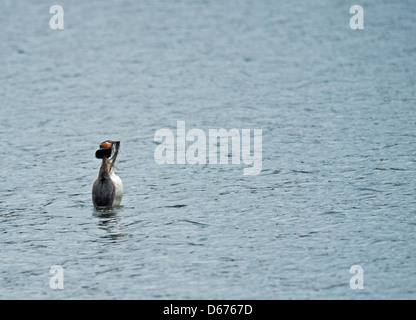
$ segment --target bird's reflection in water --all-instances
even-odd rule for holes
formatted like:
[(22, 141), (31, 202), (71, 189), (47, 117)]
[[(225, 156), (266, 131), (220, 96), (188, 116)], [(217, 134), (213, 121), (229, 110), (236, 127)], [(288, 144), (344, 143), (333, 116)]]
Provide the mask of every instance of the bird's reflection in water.
[(118, 223), (120, 219), (120, 213), (123, 209), (120, 207), (116, 209), (114, 208), (104, 208), (94, 209), (93, 216), (97, 218), (99, 228), (106, 231), (106, 234), (100, 238), (111, 240), (113, 242), (117, 242), (121, 241), (125, 238), (126, 234), (122, 232), (120, 225)]

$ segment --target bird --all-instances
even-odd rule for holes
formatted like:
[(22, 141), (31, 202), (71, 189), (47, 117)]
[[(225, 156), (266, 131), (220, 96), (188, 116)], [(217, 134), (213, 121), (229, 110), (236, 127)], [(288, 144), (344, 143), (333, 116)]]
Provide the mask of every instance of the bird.
[[(120, 141), (106, 140), (100, 144), (100, 149), (97, 150), (95, 155), (97, 159), (102, 159), (102, 163), (99, 172), (98, 177), (95, 181), (92, 188), (92, 200), (95, 208), (107, 208), (116, 207), (120, 205), (124, 191), (122, 181), (114, 172), (114, 164), (117, 157), (120, 146)], [(114, 153), (112, 157), (111, 156), (114, 148)]]

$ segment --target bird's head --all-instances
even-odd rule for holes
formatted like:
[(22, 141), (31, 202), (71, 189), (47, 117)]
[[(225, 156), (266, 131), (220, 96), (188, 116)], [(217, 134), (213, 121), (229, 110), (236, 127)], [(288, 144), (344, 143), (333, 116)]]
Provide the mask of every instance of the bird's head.
[(96, 158), (101, 159), (105, 157), (110, 158), (112, 154), (113, 148), (114, 145), (118, 146), (120, 142), (118, 141), (106, 140), (100, 144), (99, 148), (96, 152)]

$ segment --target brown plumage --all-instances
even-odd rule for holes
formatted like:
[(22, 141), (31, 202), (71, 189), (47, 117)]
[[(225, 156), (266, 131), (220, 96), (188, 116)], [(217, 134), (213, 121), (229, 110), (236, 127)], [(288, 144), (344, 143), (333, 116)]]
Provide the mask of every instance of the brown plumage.
[(115, 185), (110, 176), (109, 172), (111, 164), (108, 160), (107, 156), (103, 156), (101, 166), (99, 171), (99, 175), (96, 181), (94, 182), (92, 190), (92, 200), (95, 207), (110, 207), (113, 203), (115, 196)]

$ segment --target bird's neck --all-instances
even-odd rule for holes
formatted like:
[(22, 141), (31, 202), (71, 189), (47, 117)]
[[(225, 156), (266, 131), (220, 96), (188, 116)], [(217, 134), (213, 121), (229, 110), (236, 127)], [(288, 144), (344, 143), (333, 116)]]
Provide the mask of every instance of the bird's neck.
[(99, 177), (103, 178), (104, 179), (110, 179), (110, 174), (111, 174), (113, 169), (112, 168), (110, 160), (106, 157), (103, 157), (102, 159), (102, 163), (99, 172)]

